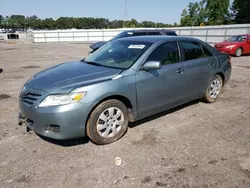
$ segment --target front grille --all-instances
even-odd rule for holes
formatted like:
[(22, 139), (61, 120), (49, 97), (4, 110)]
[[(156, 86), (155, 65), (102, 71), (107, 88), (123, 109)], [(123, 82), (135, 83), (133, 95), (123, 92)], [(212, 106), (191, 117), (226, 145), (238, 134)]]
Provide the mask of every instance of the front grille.
[(36, 101), (42, 96), (41, 94), (32, 92), (29, 92), (25, 94), (22, 96), (22, 101), (28, 105), (31, 105)]

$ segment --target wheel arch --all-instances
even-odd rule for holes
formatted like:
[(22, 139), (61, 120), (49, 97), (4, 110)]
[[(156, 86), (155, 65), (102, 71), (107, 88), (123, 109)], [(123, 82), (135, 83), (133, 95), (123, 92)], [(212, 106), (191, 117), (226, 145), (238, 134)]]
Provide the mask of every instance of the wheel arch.
[(244, 49), (243, 46), (237, 46), (234, 51), (235, 55), (238, 48), (241, 48), (242, 50), (242, 55), (244, 53)]
[(223, 82), (223, 86), (224, 86), (225, 80), (225, 76), (223, 72), (217, 72), (213, 77), (217, 75), (221, 76)]
[(86, 122), (87, 123), (89, 119), (89, 118), (92, 113), (96, 108), (99, 105), (105, 101), (113, 99), (121, 101), (128, 109), (129, 115), (128, 113), (129, 117), (129, 122), (133, 122), (135, 118), (134, 117), (133, 108), (134, 110), (134, 108), (131, 101), (126, 97), (122, 95), (110, 95), (112, 96), (105, 97), (98, 102), (90, 111), (87, 117)]

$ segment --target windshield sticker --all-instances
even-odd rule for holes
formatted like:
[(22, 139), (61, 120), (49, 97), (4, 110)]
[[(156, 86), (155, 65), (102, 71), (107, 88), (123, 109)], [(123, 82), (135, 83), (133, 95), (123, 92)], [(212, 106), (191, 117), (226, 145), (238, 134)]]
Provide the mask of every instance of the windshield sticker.
[(138, 49), (142, 49), (146, 46), (144, 45), (131, 45), (127, 48)]
[(127, 32), (128, 35), (133, 35), (133, 32)]

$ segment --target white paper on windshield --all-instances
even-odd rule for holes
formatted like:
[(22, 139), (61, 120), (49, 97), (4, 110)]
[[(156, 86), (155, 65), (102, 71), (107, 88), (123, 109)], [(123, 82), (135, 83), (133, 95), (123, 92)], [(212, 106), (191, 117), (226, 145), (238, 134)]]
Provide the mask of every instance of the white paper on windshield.
[(144, 45), (131, 45), (127, 48), (138, 49), (142, 49), (146, 46)]
[(133, 32), (127, 32), (128, 35), (133, 35)]

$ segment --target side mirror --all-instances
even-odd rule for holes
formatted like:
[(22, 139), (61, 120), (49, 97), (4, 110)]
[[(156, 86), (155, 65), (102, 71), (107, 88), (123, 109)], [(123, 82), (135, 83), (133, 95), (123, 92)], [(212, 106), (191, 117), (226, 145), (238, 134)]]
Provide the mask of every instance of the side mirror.
[(161, 62), (155, 61), (149, 61), (145, 63), (142, 67), (143, 70), (154, 70), (162, 68), (161, 67)]

